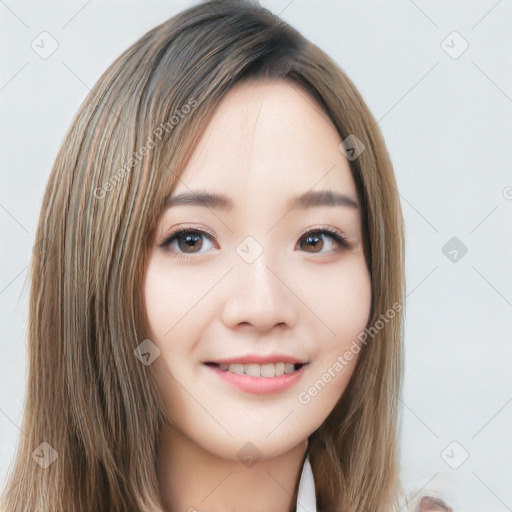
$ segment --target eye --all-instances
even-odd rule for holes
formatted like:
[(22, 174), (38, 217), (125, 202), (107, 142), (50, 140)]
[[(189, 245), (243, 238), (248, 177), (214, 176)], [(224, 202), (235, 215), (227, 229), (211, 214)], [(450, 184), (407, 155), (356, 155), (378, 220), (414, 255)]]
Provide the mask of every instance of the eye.
[[(170, 234), (160, 245), (160, 247), (168, 247), (174, 252), (181, 254), (200, 254), (206, 252), (214, 247), (212, 239), (215, 238), (213, 234), (199, 229), (182, 229)], [(335, 250), (334, 243), (345, 249), (349, 249), (352, 247), (340, 231), (332, 229), (323, 228), (307, 231), (300, 239), (297, 246), (302, 250), (306, 247), (312, 247), (313, 251), (304, 251), (307, 252), (322, 254), (322, 249), (327, 248), (323, 253), (329, 252), (329, 250)], [(203, 237), (206, 237), (207, 243), (205, 244)]]
[(214, 236), (202, 230), (196, 230), (184, 229), (173, 233), (166, 238), (160, 245), (160, 247), (169, 247), (174, 252), (185, 254), (199, 254), (201, 253), (200, 249), (204, 249), (204, 239), (201, 237), (206, 237), (209, 239), (210, 247), (206, 242), (206, 251), (201, 251), (205, 252), (213, 247), (211, 239)]
[[(323, 228), (309, 231), (304, 234), (299, 241), (298, 246), (302, 249), (308, 245), (314, 249), (313, 251), (307, 251), (305, 252), (321, 253), (322, 250), (326, 245), (328, 250), (323, 252), (329, 252), (330, 248), (332, 251), (334, 243), (336, 243), (344, 249), (350, 249), (350, 245), (345, 237), (338, 230)], [(327, 242), (326, 244), (323, 237), (327, 237)]]

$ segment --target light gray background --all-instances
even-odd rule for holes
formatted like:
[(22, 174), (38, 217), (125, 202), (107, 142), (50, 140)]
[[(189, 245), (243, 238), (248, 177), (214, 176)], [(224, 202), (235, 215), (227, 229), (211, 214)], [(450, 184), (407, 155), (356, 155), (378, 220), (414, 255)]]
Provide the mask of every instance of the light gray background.
[[(440, 491), (456, 510), (487, 512), (512, 510), (512, 374), (512, 272), (510, 263), (512, 250), (512, 1), (425, 0), (353, 1), (262, 0), (262, 4), (280, 15), (333, 57), (353, 80), (381, 125), (395, 169), (405, 217), (407, 238), (407, 267), (406, 376), (403, 400), (402, 480), (409, 491)], [(24, 398), (28, 285), (26, 275), (43, 193), (56, 153), (78, 107), (102, 72), (120, 53), (151, 28), (193, 3), (186, 1), (71, 1), (49, 2), (0, 0), (1, 65), (0, 92), (1, 189), (0, 193), (1, 259), (0, 290), (0, 487), (15, 453)], [(60, 47), (45, 60), (30, 47), (43, 30), (49, 32)], [(441, 250), (454, 235), (467, 247), (468, 253), (453, 262)], [(451, 32), (457, 31), (470, 47), (459, 56), (465, 41)], [(455, 470), (466, 454), (470, 457)]]

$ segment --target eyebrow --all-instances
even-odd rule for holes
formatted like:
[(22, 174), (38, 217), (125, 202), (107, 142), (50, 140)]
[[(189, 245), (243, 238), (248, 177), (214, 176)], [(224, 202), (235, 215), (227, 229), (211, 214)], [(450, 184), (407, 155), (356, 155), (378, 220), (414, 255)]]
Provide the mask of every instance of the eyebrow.
[[(287, 206), (290, 209), (296, 208), (305, 209), (313, 207), (325, 206), (336, 207), (348, 207), (354, 209), (359, 209), (358, 202), (349, 196), (328, 190), (322, 191), (309, 191), (303, 194), (290, 198)], [(227, 196), (220, 194), (212, 193), (205, 191), (190, 191), (167, 197), (164, 203), (164, 210), (174, 206), (188, 205), (199, 206), (203, 206), (211, 209), (230, 210), (233, 208), (233, 202)]]

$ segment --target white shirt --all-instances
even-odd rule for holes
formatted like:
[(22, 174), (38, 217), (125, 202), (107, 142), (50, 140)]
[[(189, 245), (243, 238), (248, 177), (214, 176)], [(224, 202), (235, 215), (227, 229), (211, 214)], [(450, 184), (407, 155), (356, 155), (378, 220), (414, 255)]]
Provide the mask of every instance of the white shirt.
[(299, 483), (296, 512), (317, 512), (316, 504), (315, 485), (314, 479), (311, 466), (307, 457), (306, 456)]
[[(297, 504), (294, 512), (317, 512), (316, 503), (315, 484), (311, 466), (307, 457), (306, 457), (303, 466), (299, 484), (297, 500)], [(425, 495), (417, 496), (416, 492), (416, 499), (410, 500), (410, 497), (406, 500), (404, 495), (400, 502), (401, 510), (416, 511), (421, 500)], [(439, 501), (451, 510), (446, 502), (436, 496)]]

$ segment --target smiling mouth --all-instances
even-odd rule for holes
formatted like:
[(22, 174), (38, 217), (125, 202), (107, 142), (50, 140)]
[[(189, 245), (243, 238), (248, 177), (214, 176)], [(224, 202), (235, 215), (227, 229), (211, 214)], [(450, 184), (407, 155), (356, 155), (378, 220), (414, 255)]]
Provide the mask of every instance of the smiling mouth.
[(301, 369), (302, 367), (307, 365), (307, 363), (294, 363), (296, 364), (282, 362), (262, 364), (258, 364), (252, 363), (248, 364), (236, 363), (228, 364), (208, 362), (204, 364), (208, 366), (216, 367), (223, 371), (240, 375), (245, 375), (255, 377), (272, 378), (293, 373)]

